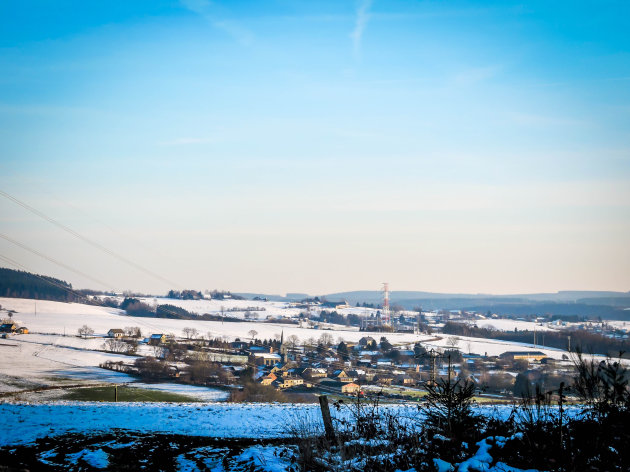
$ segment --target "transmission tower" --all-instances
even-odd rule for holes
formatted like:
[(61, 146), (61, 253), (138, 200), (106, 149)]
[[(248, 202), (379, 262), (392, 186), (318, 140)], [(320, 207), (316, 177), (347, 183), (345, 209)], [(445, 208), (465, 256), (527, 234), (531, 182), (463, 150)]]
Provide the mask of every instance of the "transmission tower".
[(389, 301), (389, 285), (386, 281), (383, 285), (383, 304), (381, 320), (383, 325), (390, 326), (391, 324), (390, 308)]

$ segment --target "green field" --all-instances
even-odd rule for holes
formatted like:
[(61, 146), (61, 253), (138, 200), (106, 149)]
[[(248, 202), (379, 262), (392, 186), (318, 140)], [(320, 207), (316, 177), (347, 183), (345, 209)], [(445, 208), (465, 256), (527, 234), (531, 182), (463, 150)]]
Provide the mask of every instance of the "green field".
[[(155, 390), (119, 386), (117, 389), (118, 393), (117, 398), (119, 402), (193, 402), (198, 400), (188, 396)], [(115, 402), (115, 387), (107, 387), (96, 387), (78, 388), (71, 391), (64, 395), (63, 400), (86, 401), (92, 401)]]

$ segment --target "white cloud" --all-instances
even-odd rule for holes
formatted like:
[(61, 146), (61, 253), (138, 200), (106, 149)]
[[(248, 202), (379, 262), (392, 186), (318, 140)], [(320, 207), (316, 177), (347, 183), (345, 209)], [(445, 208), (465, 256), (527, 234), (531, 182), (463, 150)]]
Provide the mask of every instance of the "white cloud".
[(356, 57), (360, 53), (362, 38), (370, 17), (369, 10), (371, 6), (371, 0), (360, 0), (356, 13), (355, 26), (350, 35), (353, 43), (353, 49)]

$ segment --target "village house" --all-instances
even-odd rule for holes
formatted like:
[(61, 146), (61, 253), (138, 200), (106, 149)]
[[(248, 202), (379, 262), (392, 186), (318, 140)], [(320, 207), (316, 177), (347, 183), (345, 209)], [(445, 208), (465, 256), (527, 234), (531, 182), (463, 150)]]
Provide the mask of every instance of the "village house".
[(158, 345), (164, 343), (165, 343), (167, 338), (165, 334), (152, 334), (149, 339), (148, 343), (151, 345)]
[(341, 386), (341, 390), (343, 394), (352, 395), (359, 393), (360, 389), (360, 386), (356, 384), (351, 382), (352, 383), (347, 383)]
[(259, 353), (253, 353), (254, 358), (256, 365), (273, 366), (278, 363), (282, 362), (282, 358), (280, 355), (273, 353), (257, 352)]
[(325, 389), (326, 392), (335, 391), (344, 394), (350, 394), (348, 395), (356, 394), (360, 390), (360, 386), (358, 384), (351, 382), (342, 382), (329, 378), (327, 378), (320, 381), (316, 386), (318, 385)]
[(333, 373), (333, 378), (341, 382), (352, 382), (358, 379), (356, 377), (352, 377), (344, 370), (335, 370)]
[(540, 351), (521, 351), (523, 352), (515, 351), (509, 351), (501, 354), (499, 358), (513, 360), (526, 360), (529, 362), (536, 361), (540, 361), (548, 356)]
[(118, 339), (123, 337), (124, 335), (124, 331), (121, 329), (110, 329), (107, 334), (107, 337), (112, 338), (116, 338)]
[(391, 375), (383, 374), (384, 375), (379, 375), (375, 377), (375, 381), (380, 385), (389, 386), (391, 385), (394, 379)]
[(352, 379), (356, 380), (365, 376), (366, 372), (364, 370), (360, 369), (354, 369), (352, 370), (348, 370), (347, 373), (348, 377), (352, 378)]
[(396, 383), (401, 385), (410, 386), (415, 385), (416, 381), (408, 375), (406, 374), (398, 374), (396, 378)]
[(0, 325), (0, 332), (5, 333), (14, 333), (18, 328), (17, 324), (10, 322), (11, 323), (7, 323)]
[(327, 375), (326, 369), (320, 368), (314, 368), (310, 367), (305, 369), (302, 373), (302, 376), (309, 378), (315, 379), (318, 378), (325, 378)]
[(273, 384), (278, 386), (278, 388), (284, 389), (297, 386), (302, 385), (304, 384), (304, 380), (302, 378), (298, 377), (284, 377), (286, 378), (279, 379)]
[(262, 386), (263, 385), (267, 386), (272, 385), (273, 382), (277, 380), (278, 377), (273, 373), (271, 373), (261, 378), (260, 382)]
[(375, 348), (377, 344), (376, 340), (373, 338), (369, 336), (365, 337), (362, 337), (359, 341), (359, 345), (363, 348), (367, 347), (368, 348)]

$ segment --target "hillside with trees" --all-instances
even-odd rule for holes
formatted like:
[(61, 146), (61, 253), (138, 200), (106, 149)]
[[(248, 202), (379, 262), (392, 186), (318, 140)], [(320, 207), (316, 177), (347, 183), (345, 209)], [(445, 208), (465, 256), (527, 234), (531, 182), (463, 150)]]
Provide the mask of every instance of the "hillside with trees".
[(41, 275), (5, 268), (0, 268), (0, 296), (12, 298), (25, 298), (66, 302), (74, 302), (79, 301), (81, 297), (73, 291), (72, 285), (62, 280), (47, 276)]

